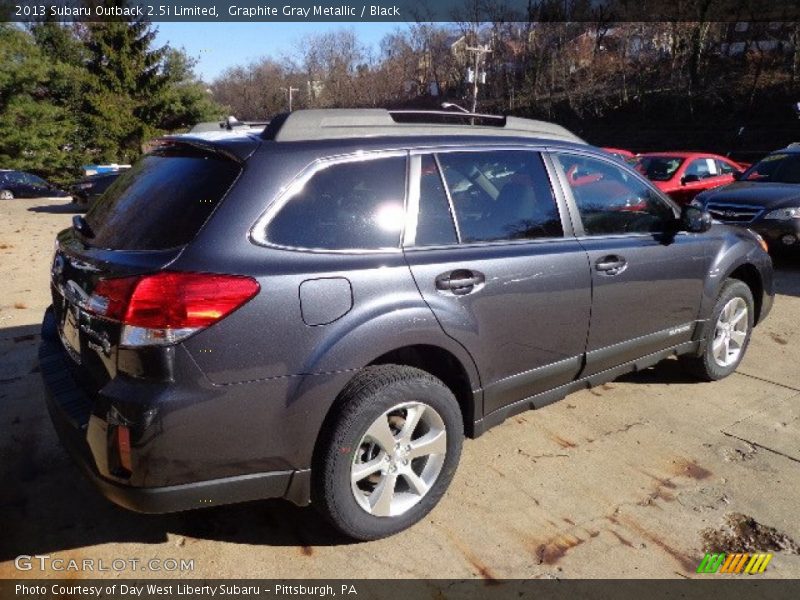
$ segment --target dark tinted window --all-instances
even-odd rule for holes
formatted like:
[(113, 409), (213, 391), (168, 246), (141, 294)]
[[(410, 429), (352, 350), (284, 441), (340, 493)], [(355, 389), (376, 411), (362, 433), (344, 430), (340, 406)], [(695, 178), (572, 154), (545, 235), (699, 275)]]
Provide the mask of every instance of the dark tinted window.
[(421, 160), (420, 190), (419, 209), (415, 242), (415, 246), (449, 245), (457, 243), (457, 235), (450, 211), (446, 192), (435, 159), (429, 155), (425, 155)]
[(280, 210), (267, 225), (266, 238), (270, 243), (288, 247), (333, 250), (398, 248), (405, 218), (404, 202), (405, 192), (406, 158), (393, 157), (332, 165), (318, 172)]
[(33, 185), (46, 186), (47, 182), (43, 179), (35, 175), (31, 174), (26, 174), (26, 182)]
[(8, 172), (3, 174), (3, 179), (5, 183), (12, 184), (20, 184), (24, 182), (23, 174), (18, 172)]
[(463, 243), (485, 241), (526, 239), (561, 236), (563, 232), (558, 211), (544, 166), (538, 153), (526, 151), (489, 151), (481, 152), (447, 153), (438, 156), (450, 194)]
[(587, 235), (660, 232), (676, 217), (672, 207), (645, 183), (624, 167), (597, 159), (578, 155), (558, 154), (557, 158), (569, 184)]
[(800, 183), (800, 153), (778, 153), (767, 156), (763, 159), (746, 171), (742, 179), (750, 181), (788, 183)]
[(187, 148), (177, 149), (161, 149), (146, 156), (117, 179), (101, 198), (92, 207), (86, 217), (96, 236), (89, 241), (92, 245), (105, 248), (139, 250), (156, 250), (181, 246), (190, 242), (208, 218), (240, 172), (240, 166), (229, 159)]
[(655, 181), (668, 181), (673, 177), (683, 162), (684, 158), (667, 156), (646, 156), (638, 158), (635, 164), (635, 168), (649, 179)]

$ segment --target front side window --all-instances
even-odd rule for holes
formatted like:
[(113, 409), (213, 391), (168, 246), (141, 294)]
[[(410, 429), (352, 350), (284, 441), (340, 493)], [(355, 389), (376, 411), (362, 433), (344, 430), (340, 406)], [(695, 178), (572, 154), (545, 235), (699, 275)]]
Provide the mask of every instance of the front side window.
[(377, 159), (333, 164), (315, 173), (296, 194), (289, 199), (267, 225), (266, 238), (268, 242), (285, 247), (327, 250), (370, 249), (398, 249), (405, 218), (405, 193), (406, 157), (389, 157)]
[(43, 179), (35, 175), (29, 174), (27, 176), (28, 183), (32, 185), (42, 186), (46, 186), (47, 182)]
[(543, 238), (564, 236), (558, 210), (544, 165), (539, 154), (533, 151), (504, 151), (489, 151), (444, 153), (437, 155), (450, 196), (462, 243)]
[(721, 175), (725, 175), (734, 174), (738, 172), (737, 168), (731, 164), (725, 161), (717, 160), (718, 169)]
[(665, 231), (676, 216), (672, 206), (634, 174), (625, 168), (606, 161), (585, 156), (568, 154), (556, 154), (556, 158), (571, 189), (586, 235), (602, 235), (632, 233), (656, 233)]
[(686, 169), (685, 176), (695, 177), (699, 180), (717, 176), (720, 174), (718, 168), (716, 159), (711, 158), (702, 158), (692, 160)]

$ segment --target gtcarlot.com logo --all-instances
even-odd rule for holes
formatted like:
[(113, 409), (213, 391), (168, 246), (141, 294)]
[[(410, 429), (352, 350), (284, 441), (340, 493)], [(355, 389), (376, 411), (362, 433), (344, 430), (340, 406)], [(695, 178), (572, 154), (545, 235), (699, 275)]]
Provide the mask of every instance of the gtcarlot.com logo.
[(764, 572), (773, 555), (768, 553), (706, 553), (699, 565), (696, 572), (706, 574), (759, 574)]
[(89, 558), (74, 559), (66, 558), (55, 558), (48, 555), (20, 555), (15, 558), (15, 568), (20, 571), (33, 571), (31, 570), (62, 572), (114, 572), (137, 571), (170, 572), (189, 572), (194, 571), (194, 559), (154, 558), (147, 559), (131, 558), (97, 559)]

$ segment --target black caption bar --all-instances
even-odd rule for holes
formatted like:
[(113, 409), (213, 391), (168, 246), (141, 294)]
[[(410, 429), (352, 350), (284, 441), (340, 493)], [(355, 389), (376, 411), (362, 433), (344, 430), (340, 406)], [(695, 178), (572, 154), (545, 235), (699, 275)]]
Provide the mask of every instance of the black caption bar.
[(654, 21), (717, 22), (758, 21), (762, 22), (797, 21), (800, 17), (800, 3), (795, 0), (684, 0), (677, 2), (666, 0), (502, 0), (370, 0), (366, 1), (266, 0), (0, 0), (0, 20), (26, 22), (48, 19), (69, 22), (145, 19), (156, 22), (176, 21), (191, 22), (335, 22), (339, 21), (362, 22), (466, 21), (473, 22), (583, 21), (592, 22), (639, 22)]
[(567, 600), (582, 599), (656, 600), (678, 598), (689, 600), (706, 600), (720, 598), (727, 600), (794, 600), (800, 596), (800, 580), (766, 580), (753, 577), (734, 579), (716, 576), (702, 576), (698, 579), (686, 580), (484, 580), (247, 580), (222, 579), (212, 580), (89, 580), (0, 580), (0, 600), (48, 600), (52, 599), (89, 600), (93, 599), (112, 600), (136, 599), (147, 600), (182, 598), (186, 600), (311, 599), (321, 598), (406, 600), (452, 598), (516, 600), (527, 598)]

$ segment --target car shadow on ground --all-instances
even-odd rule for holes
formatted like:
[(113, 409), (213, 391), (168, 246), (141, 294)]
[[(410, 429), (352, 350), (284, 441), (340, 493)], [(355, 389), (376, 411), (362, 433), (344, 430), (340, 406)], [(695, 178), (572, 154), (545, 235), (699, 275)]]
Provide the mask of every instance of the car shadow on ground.
[(616, 379), (615, 381), (625, 383), (650, 384), (685, 384), (700, 383), (699, 379), (688, 372), (676, 358), (670, 358), (660, 362), (653, 366), (636, 372), (631, 372)]
[(787, 295), (796, 297), (800, 297), (800, 249), (796, 252), (791, 254), (782, 254), (773, 256), (773, 263), (775, 270), (775, 283), (776, 293), (780, 295)]
[(31, 212), (57, 214), (77, 214), (86, 212), (86, 207), (85, 207), (67, 200), (65, 204), (43, 205), (29, 207), (27, 210)]

